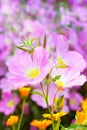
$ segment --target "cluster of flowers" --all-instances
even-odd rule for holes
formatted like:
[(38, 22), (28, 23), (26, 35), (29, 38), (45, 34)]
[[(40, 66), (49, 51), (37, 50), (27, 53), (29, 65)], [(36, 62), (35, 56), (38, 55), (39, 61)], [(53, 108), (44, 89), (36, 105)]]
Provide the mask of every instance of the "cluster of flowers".
[[(0, 88), (1, 92), (0, 107), (0, 112), (1, 124), (0, 128), (3, 129), (6, 127), (11, 127), (15, 130), (22, 130), (22, 123), (23, 115), (32, 115), (28, 112), (32, 110), (34, 114), (36, 109), (31, 108), (31, 104), (39, 106), (38, 108), (42, 107), (46, 112), (43, 111), (42, 117), (35, 116), (35, 117), (28, 120), (28, 129), (29, 127), (29, 121), (30, 123), (31, 130), (37, 129), (36, 127), (40, 130), (45, 130), (49, 125), (52, 130), (58, 130), (60, 126), (62, 130), (71, 129), (86, 129), (85, 127), (87, 123), (86, 111), (87, 109), (87, 100), (84, 100), (84, 98), (78, 91), (82, 85), (86, 82), (87, 70), (87, 58), (86, 54), (87, 50), (87, 39), (86, 35), (87, 29), (87, 12), (86, 10), (87, 0), (79, 1), (73, 0), (69, 0), (66, 2), (59, 0), (60, 1), (52, 0), (43, 0), (45, 1), (37, 0), (28, 0), (24, 1), (18, 0), (1, 0), (0, 3), (0, 65)], [(61, 121), (61, 117), (65, 115), (70, 112), (70, 110), (76, 111), (76, 118), (75, 125), (68, 128), (64, 128), (60, 123)], [(32, 120), (35, 118), (40, 120)], [(81, 109), (81, 103), (82, 105), (82, 112)], [(23, 105), (21, 104), (23, 99)], [(6, 119), (2, 118), (6, 116)], [(20, 110), (22, 111), (20, 114)]]

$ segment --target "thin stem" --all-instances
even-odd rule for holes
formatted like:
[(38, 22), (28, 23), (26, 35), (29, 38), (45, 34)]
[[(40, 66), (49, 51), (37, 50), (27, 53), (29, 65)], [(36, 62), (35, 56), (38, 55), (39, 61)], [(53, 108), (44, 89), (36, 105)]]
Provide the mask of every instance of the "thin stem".
[(48, 97), (49, 85), (47, 83), (46, 95), (46, 97)]
[(45, 96), (45, 94), (42, 83), (40, 83), (41, 91), (42, 89), (43, 96), (46, 102), (48, 110), (51, 116), (52, 122), (52, 126), (53, 130), (55, 130), (54, 123), (53, 114), (52, 116), (51, 110), (48, 103), (48, 96)]
[(44, 36), (44, 39), (43, 48), (47, 49), (46, 48), (46, 33)]
[(15, 130), (15, 126), (13, 126), (13, 130)]
[(20, 130), (20, 128), (23, 116), (24, 112), (25, 99), (23, 99), (22, 110), (20, 118), (18, 125), (18, 130)]
[(45, 94), (42, 83), (40, 83), (40, 86), (44, 97), (45, 99)]
[(59, 130), (60, 122), (60, 120), (59, 120), (56, 126), (56, 130)]
[(57, 92), (57, 89), (53, 99), (52, 111), (52, 114), (54, 112), (54, 108), (55, 100)]
[(8, 130), (12, 130), (11, 126), (10, 128), (6, 129)]
[[(46, 98), (48, 98), (49, 85), (51, 80), (51, 75), (53, 68), (54, 70), (55, 64), (51, 69), (49, 74), (47, 86), (46, 94)], [(48, 99), (46, 99), (47, 101), (47, 105), (48, 103)]]
[(45, 94), (42, 83), (40, 83), (41, 91), (42, 89), (43, 96), (46, 102), (49, 112), (50, 114), (51, 112), (48, 102), (48, 98)]

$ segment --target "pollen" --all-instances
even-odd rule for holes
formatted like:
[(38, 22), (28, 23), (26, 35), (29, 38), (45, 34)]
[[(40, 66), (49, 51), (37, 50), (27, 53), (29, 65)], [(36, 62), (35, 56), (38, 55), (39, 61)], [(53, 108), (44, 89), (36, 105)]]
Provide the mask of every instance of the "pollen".
[(34, 68), (32, 69), (27, 72), (27, 76), (31, 79), (33, 79), (37, 78), (40, 74), (40, 69), (38, 68)]
[(8, 119), (6, 123), (6, 126), (12, 126), (16, 124), (17, 124), (18, 120), (18, 116), (12, 115), (8, 118)]
[(25, 97), (24, 98), (28, 97), (28, 96), (30, 92), (31, 88), (23, 87), (24, 88), (19, 88), (19, 90), (21, 97)]
[(55, 82), (58, 87), (64, 87), (64, 83), (62, 81), (58, 80), (55, 81)]
[(41, 130), (46, 130), (46, 128), (52, 124), (52, 121), (50, 120), (45, 119), (41, 121), (37, 120), (33, 120), (31, 123), (31, 125), (36, 127), (40, 129)]
[(13, 107), (14, 105), (14, 101), (12, 100), (10, 100), (7, 104), (8, 107)]
[(57, 63), (57, 67), (60, 68), (68, 68), (68, 67), (64, 61), (63, 62), (62, 58), (59, 57)]
[(70, 99), (70, 103), (73, 105), (76, 105), (76, 101), (74, 99)]

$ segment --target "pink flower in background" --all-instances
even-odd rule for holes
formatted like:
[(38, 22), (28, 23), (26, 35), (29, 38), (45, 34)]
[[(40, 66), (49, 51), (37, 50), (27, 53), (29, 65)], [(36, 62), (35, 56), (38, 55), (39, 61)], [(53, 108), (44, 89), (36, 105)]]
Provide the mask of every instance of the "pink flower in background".
[(4, 63), (0, 63), (0, 77), (3, 77), (7, 71), (7, 67)]
[[(15, 16), (18, 12), (20, 9), (20, 0), (16, 0), (14, 1), (10, 0), (4, 1), (5, 0), (1, 1), (1, 12), (4, 16), (5, 13), (7, 16), (13, 16), (14, 14), (14, 18)], [(11, 8), (10, 6), (11, 4)]]
[(0, 35), (0, 63), (4, 61), (4, 59), (5, 61), (7, 57), (10, 53), (10, 51), (11, 47), (10, 44), (8, 44), (6, 39), (4, 35)]
[(33, 55), (33, 57), (31, 57), (31, 55), (29, 53), (25, 52), (21, 52), (17, 53), (9, 60), (7, 64), (8, 64), (9, 72), (10, 72), (9, 79), (9, 83), (15, 87), (17, 88), (22, 87), (26, 85), (33, 84), (33, 85), (36, 84), (40, 83), (45, 77), (49, 72), (50, 70), (50, 66), (48, 62), (49, 58), (48, 60), (49, 56), (48, 58), (48, 52), (44, 49), (42, 47), (38, 47), (36, 48), (35, 49)]
[(71, 44), (73, 48), (77, 51), (82, 54), (86, 61), (87, 63), (87, 38), (85, 34), (87, 33), (87, 23), (82, 30), (78, 32), (78, 34), (74, 31), (76, 30), (71, 29), (70, 34), (69, 35), (72, 42), (72, 44)]
[(67, 69), (68, 68), (72, 70), (80, 71), (81, 72), (85, 69), (86, 65), (86, 64), (85, 60), (84, 60), (82, 55), (79, 53), (75, 51), (70, 51), (68, 50), (69, 46), (68, 44), (69, 42), (67, 38), (65, 36), (61, 35), (55, 35), (54, 38), (55, 46), (56, 44), (57, 59), (56, 63), (58, 68)]
[(83, 5), (87, 4), (87, 0), (68, 0), (69, 4), (76, 5), (78, 5), (85, 4)]
[(3, 92), (10, 92), (14, 89), (17, 89), (15, 88), (11, 85), (8, 83), (8, 79), (5, 77), (6, 78), (2, 78), (0, 84), (0, 88), (2, 91)]
[(26, 19), (27, 20), (24, 20), (23, 24), (22, 22), (23, 26), (21, 33), (20, 31), (20, 36), (24, 37), (24, 38), (28, 37), (30, 40), (33, 39), (33, 41), (38, 43), (39, 40), (40, 42), (41, 38), (43, 41), (44, 37), (44, 34), (48, 31), (46, 27), (42, 26), (44, 25), (42, 24), (38, 21)]
[(70, 108), (73, 110), (81, 110), (80, 104), (81, 106), (81, 100), (82, 102), (83, 98), (79, 93), (72, 91), (71, 93), (70, 91), (69, 104)]
[(18, 96), (16, 94), (9, 92), (6, 92), (2, 93), (2, 95), (0, 103), (0, 112), (2, 112), (6, 115), (12, 114), (15, 110), (16, 107), (20, 100)]

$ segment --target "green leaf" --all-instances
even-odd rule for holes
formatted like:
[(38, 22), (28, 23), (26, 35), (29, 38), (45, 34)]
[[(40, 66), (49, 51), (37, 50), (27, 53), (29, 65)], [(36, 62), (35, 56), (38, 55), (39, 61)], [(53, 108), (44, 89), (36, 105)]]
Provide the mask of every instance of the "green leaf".
[(63, 128), (60, 130), (78, 130), (76, 129), (81, 130), (79, 129), (83, 130), (87, 130), (87, 127), (86, 127), (79, 125), (75, 124), (71, 124), (68, 128)]
[(58, 75), (56, 76), (51, 80), (55, 82), (56, 80), (60, 79), (61, 75)]
[(86, 128), (83, 128), (83, 130), (87, 130), (87, 126)]
[(35, 94), (39, 95), (43, 97), (42, 93), (41, 93), (37, 91), (33, 91), (32, 93), (31, 91), (31, 94)]
[(15, 46), (19, 49), (30, 53), (33, 53), (34, 49), (35, 48), (33, 48), (29, 50), (30, 49), (22, 48), (25, 46)]
[(57, 104), (57, 106), (61, 106), (60, 105), (64, 98), (64, 96), (62, 96), (58, 99)]
[(81, 126), (76, 124), (71, 124), (68, 128), (70, 129), (75, 128), (73, 129), (78, 128), (84, 128)]

